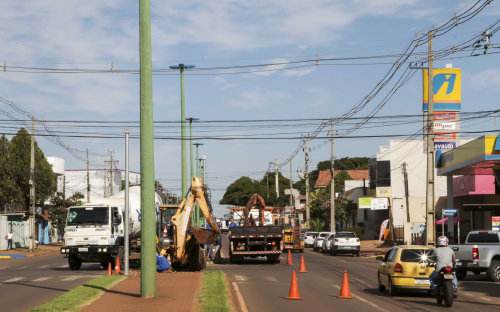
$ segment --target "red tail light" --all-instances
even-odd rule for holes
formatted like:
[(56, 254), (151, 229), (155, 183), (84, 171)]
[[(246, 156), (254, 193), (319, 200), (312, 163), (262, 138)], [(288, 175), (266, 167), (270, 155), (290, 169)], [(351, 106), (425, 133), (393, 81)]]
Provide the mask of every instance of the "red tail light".
[(451, 271), (452, 268), (450, 267), (446, 267), (446, 271), (449, 271), (447, 272)]
[(403, 273), (403, 266), (401, 264), (397, 263), (396, 264), (394, 268), (394, 273)]
[(472, 248), (472, 256), (473, 260), (478, 260), (479, 258), (479, 252), (478, 248)]

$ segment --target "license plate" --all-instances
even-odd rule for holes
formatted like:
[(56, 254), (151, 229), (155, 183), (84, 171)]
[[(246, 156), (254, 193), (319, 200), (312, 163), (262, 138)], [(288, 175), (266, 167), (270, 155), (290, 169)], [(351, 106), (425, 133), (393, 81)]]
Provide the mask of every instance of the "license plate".
[(453, 279), (453, 274), (444, 274), (444, 279)]
[(415, 279), (414, 282), (417, 285), (430, 285), (430, 281), (427, 279)]
[(82, 252), (88, 252), (88, 248), (84, 247), (84, 248), (81, 247), (77, 249), (79, 250), (77, 251)]
[(462, 266), (462, 262), (458, 260), (456, 262), (456, 266)]

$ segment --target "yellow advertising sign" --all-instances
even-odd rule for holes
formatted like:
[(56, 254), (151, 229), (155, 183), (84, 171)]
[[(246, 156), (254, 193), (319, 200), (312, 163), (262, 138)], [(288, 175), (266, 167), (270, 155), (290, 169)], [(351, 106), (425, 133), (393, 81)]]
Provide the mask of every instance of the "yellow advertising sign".
[[(434, 111), (461, 111), (461, 69), (452, 68), (454, 69), (433, 69), (433, 93)], [(428, 73), (427, 69), (423, 69), (423, 109), (425, 112), (428, 108)]]

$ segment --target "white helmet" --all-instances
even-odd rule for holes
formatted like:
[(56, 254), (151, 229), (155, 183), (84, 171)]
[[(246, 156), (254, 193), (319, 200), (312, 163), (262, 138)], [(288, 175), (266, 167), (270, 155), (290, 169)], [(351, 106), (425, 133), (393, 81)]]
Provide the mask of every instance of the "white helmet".
[(440, 236), (437, 241), (437, 245), (440, 246), (448, 246), (448, 242), (449, 242), (448, 238), (445, 236)]

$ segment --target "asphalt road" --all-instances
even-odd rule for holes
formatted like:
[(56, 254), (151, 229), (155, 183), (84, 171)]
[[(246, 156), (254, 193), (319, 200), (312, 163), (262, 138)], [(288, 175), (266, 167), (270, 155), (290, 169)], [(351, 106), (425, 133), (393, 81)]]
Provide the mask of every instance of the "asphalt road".
[[(286, 266), (286, 254), (282, 255), (280, 264), (271, 265), (266, 263), (265, 258), (250, 259), (243, 264), (229, 264), (225, 258), (226, 264), (210, 264), (207, 269), (220, 269), (227, 273), (233, 292), (235, 301), (242, 311), (325, 311), (329, 310), (344, 311), (423, 311), (450, 310), (442, 306), (437, 306), (435, 299), (424, 293), (403, 293), (394, 297), (389, 296), (386, 292), (380, 292), (377, 288), (377, 274), (378, 262), (372, 258), (344, 256), (330, 256), (315, 252), (308, 248), (304, 254), (306, 266), (308, 273), (297, 273), (297, 280), (300, 295), (304, 300), (291, 300), (285, 299), (289, 293), (293, 269), (298, 272), (301, 254), (293, 254), (293, 266)], [(500, 283), (493, 283), (486, 280), (486, 274), (476, 276), (468, 275), (465, 281), (459, 282), (459, 297), (455, 300), (452, 309), (456, 311), (500, 311)], [(344, 270), (347, 270), (350, 289), (353, 299), (338, 299)], [(227, 240), (223, 239), (223, 246), (227, 248)], [(222, 254), (227, 255), (226, 249)]]
[(106, 273), (101, 268), (100, 264), (83, 264), (79, 271), (71, 271), (68, 266), (66, 258), (59, 254), (51, 254), (24, 258), (0, 259), (0, 310), (5, 312), (16, 311), (24, 311), (37, 306), (58, 296), (90, 280), (102, 275)]

